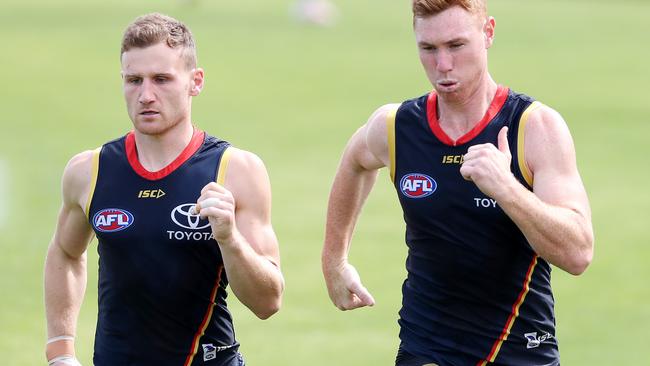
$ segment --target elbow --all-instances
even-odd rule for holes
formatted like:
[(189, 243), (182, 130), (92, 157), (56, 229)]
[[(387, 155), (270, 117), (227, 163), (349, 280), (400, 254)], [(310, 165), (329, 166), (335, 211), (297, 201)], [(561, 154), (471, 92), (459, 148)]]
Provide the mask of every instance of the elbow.
[(588, 255), (582, 255), (578, 257), (580, 258), (576, 258), (564, 269), (569, 273), (575, 276), (578, 276), (584, 273), (591, 262), (593, 257), (591, 253)]
[(279, 311), (281, 307), (285, 285), (284, 279), (279, 270), (280, 276), (267, 288), (265, 294), (261, 294), (257, 297), (257, 301), (253, 301), (247, 305), (249, 308), (259, 319), (264, 320), (268, 319)]
[(261, 320), (265, 320), (269, 318), (278, 312), (281, 308), (284, 288), (284, 280), (282, 279), (280, 283), (275, 287), (271, 293), (267, 295), (266, 300), (259, 304), (255, 308), (251, 308), (252, 312)]
[(259, 319), (264, 320), (268, 319), (279, 311), (281, 306), (281, 297), (277, 296), (279, 297), (273, 301), (269, 301), (269, 302), (253, 310), (253, 312)]
[(569, 273), (575, 276), (578, 276), (584, 273), (593, 260), (593, 246), (594, 239), (592, 233), (587, 234), (589, 235), (585, 235), (584, 242), (580, 251), (575, 255), (573, 257), (571, 261), (565, 270)]

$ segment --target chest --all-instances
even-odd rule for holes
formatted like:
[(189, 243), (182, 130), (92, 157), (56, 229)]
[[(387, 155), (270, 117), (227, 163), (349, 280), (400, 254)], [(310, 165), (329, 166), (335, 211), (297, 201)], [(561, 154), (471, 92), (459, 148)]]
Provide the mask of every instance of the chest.
[(107, 243), (114, 247), (127, 246), (131, 249), (135, 249), (140, 245), (146, 246), (154, 242), (156, 246), (168, 245), (172, 246), (205, 243), (214, 243), (209, 222), (193, 213), (193, 209), (203, 187), (214, 179), (216, 163), (201, 162), (201, 163), (190, 162), (163, 179), (151, 181), (138, 176), (128, 165), (113, 161), (105, 161), (100, 167), (89, 213), (89, 220), (101, 244)]
[(402, 206), (407, 215), (434, 217), (448, 217), (456, 212), (471, 213), (480, 217), (488, 217), (493, 214), (501, 212), (495, 200), (483, 194), (473, 182), (465, 180), (460, 172), (468, 148), (476, 144), (495, 143), (500, 125), (494, 124), (485, 129), (481, 134), (467, 144), (456, 146), (450, 146), (442, 143), (429, 131), (424, 128), (418, 130), (416, 126), (410, 126), (405, 124), (396, 128), (395, 187)]

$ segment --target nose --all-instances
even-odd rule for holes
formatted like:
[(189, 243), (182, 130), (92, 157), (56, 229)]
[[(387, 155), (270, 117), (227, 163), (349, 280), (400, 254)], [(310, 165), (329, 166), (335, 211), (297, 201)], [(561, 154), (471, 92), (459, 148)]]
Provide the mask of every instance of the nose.
[(436, 60), (436, 69), (438, 72), (445, 73), (451, 71), (453, 68), (453, 57), (450, 53), (445, 50), (440, 50), (438, 53)]
[(145, 79), (146, 80), (143, 80), (140, 88), (140, 92), (138, 100), (140, 104), (149, 104), (155, 101), (155, 94), (151, 82)]

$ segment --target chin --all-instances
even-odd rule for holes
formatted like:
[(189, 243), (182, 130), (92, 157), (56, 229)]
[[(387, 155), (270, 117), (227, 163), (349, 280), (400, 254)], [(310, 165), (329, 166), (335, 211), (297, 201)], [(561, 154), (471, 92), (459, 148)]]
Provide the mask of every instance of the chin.
[(135, 123), (134, 124), (134, 129), (140, 133), (146, 135), (151, 135), (153, 136), (162, 134), (170, 129), (170, 126), (163, 125), (159, 122), (144, 122), (140, 121)]
[(443, 90), (436, 89), (436, 94), (437, 92), (438, 96), (446, 100), (452, 100), (461, 99), (462, 95), (461, 91), (457, 88), (452, 90), (445, 90), (441, 88)]

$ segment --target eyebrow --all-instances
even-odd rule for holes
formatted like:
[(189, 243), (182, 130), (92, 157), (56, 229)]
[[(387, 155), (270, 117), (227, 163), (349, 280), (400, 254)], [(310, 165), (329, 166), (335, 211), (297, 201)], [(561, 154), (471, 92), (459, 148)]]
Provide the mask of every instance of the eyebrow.
[(161, 77), (159, 76), (168, 77), (172, 77), (174, 73), (162, 72), (159, 72), (151, 74), (131, 73), (125, 73), (124, 76), (125, 78), (134, 77), (145, 77), (149, 76), (154, 77)]
[[(452, 39), (451, 39), (442, 43), (442, 44), (447, 45), (448, 45), (461, 42), (465, 42), (468, 40), (465, 38), (461, 37), (457, 37)], [(419, 44), (417, 45), (424, 46), (436, 46), (436, 44), (425, 41), (421, 41), (417, 43)]]
[(462, 42), (466, 42), (467, 40), (467, 39), (462, 37), (459, 37), (452, 39), (444, 43), (446, 44), (450, 44)]

